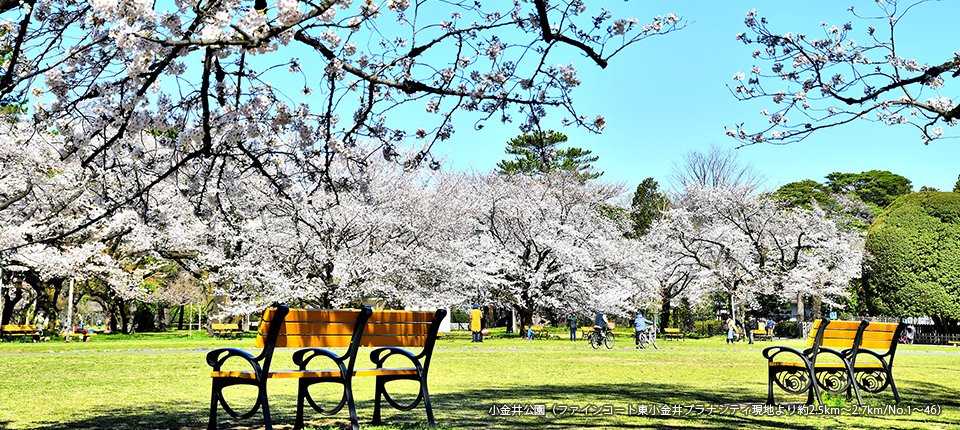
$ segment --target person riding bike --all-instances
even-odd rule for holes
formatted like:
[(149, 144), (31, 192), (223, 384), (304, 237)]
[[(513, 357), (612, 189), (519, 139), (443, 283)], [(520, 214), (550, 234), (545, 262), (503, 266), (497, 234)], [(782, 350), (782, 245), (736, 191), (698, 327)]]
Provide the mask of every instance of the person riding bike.
[(594, 330), (607, 331), (610, 323), (605, 313), (605, 309), (601, 308), (595, 315)]
[(612, 323), (608, 320), (604, 309), (601, 308), (599, 312), (596, 313), (594, 324), (594, 333), (589, 338), (590, 344), (595, 349), (599, 348), (601, 345), (605, 345), (609, 349), (613, 349), (615, 341), (612, 330)]

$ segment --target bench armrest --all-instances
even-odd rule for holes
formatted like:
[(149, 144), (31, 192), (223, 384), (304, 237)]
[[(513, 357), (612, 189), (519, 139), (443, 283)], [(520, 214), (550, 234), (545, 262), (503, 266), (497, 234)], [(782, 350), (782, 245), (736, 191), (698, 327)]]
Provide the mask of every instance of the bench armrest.
[(213, 367), (213, 371), (220, 371), (222, 366), (226, 360), (232, 357), (240, 357), (247, 361), (252, 367), (257, 377), (257, 380), (260, 380), (262, 375), (262, 371), (258, 362), (259, 358), (255, 357), (246, 351), (235, 348), (221, 348), (209, 352), (206, 357), (207, 364)]
[(300, 370), (307, 370), (307, 367), (312, 359), (319, 356), (327, 357), (336, 363), (338, 366), (343, 367), (343, 362), (346, 358), (326, 349), (320, 348), (304, 348), (296, 351), (293, 355), (293, 363), (298, 366)]
[(776, 356), (782, 353), (789, 353), (795, 355), (804, 361), (808, 365), (810, 364), (810, 360), (806, 354), (793, 348), (785, 346), (772, 346), (765, 348), (762, 352), (763, 356), (771, 362), (773, 362)]
[[(878, 352), (868, 349), (860, 348), (857, 351), (857, 355), (864, 354), (872, 356), (881, 362), (885, 362), (884, 358), (888, 356), (889, 352), (883, 354), (879, 354)], [(856, 357), (851, 357), (852, 348), (844, 349), (843, 353), (848, 360), (852, 363), (856, 361)]]
[(420, 361), (421, 355), (414, 355), (410, 352), (402, 348), (394, 347), (383, 347), (371, 351), (371, 361), (377, 365), (377, 368), (382, 368), (383, 364), (387, 359), (389, 357), (393, 355), (399, 355), (408, 358), (414, 365), (420, 374), (422, 371), (422, 367)]
[[(818, 351), (818, 355), (824, 353), (836, 356), (845, 362), (847, 362), (848, 358), (846, 353), (837, 351), (837, 350), (830, 348), (821, 346)], [(808, 349), (803, 352), (808, 352), (812, 349)]]

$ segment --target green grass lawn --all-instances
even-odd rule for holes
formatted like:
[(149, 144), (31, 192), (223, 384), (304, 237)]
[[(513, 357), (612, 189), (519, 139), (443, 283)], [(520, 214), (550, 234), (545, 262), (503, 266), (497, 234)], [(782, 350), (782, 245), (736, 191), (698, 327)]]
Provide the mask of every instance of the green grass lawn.
[[(440, 340), (431, 367), (430, 384), (437, 424), (447, 429), (589, 429), (688, 428), (862, 428), (943, 429), (960, 427), (960, 350), (951, 347), (901, 346), (897, 354), (894, 373), (906, 408), (940, 407), (940, 416), (917, 412), (906, 415), (855, 415), (850, 411), (824, 416), (773, 415), (753, 413), (766, 398), (766, 366), (759, 350), (771, 344), (803, 345), (801, 341), (781, 341), (726, 346), (722, 338), (660, 342), (661, 351), (635, 350), (627, 331), (618, 333), (617, 350), (591, 350), (584, 341), (569, 342), (567, 331), (557, 331), (561, 339), (526, 341), (495, 332), (483, 344), (470, 343), (469, 333), (451, 333)], [(253, 340), (215, 340), (201, 336), (186, 337), (174, 332), (133, 336), (103, 335), (88, 343), (55, 341), (36, 344), (4, 343), (0, 344), (0, 429), (44, 428), (55, 429), (205, 429), (209, 406), (210, 384), (204, 351), (221, 345), (252, 349)], [(277, 428), (290, 428), (294, 420), (296, 381), (275, 380), (268, 386)], [(357, 378), (354, 383), (361, 425), (372, 417), (373, 378)], [(410, 412), (388, 411), (384, 418), (390, 429), (417, 428), (426, 420), (421, 406)], [(311, 423), (318, 428), (339, 429), (350, 421), (343, 411), (338, 416), (317, 418)], [(890, 391), (874, 395), (864, 393), (866, 403), (878, 407), (894, 404)], [(262, 428), (255, 419), (239, 422), (221, 416), (221, 428)], [(228, 393), (233, 401), (251, 403), (251, 390)], [(778, 402), (799, 403), (806, 399), (775, 391)], [(280, 351), (273, 366), (289, 366), (291, 351)], [(847, 406), (844, 396), (826, 399), (831, 407)], [(539, 405), (543, 405), (544, 415), (526, 415)], [(333, 391), (316, 393), (328, 399), (339, 395)], [(416, 388), (410, 384), (398, 388), (412, 394)], [(640, 407), (648, 409), (645, 416), (637, 414)], [(671, 407), (669, 414), (661, 413), (664, 406)]]

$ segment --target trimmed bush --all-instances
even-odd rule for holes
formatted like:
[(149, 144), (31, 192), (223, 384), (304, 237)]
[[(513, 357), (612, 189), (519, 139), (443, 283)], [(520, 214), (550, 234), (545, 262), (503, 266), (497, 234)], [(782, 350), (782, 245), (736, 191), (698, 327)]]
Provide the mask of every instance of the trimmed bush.
[(926, 316), (960, 318), (960, 193), (920, 192), (897, 198), (876, 220), (869, 229), (865, 247), (870, 254), (865, 275), (865, 300), (872, 313), (899, 317)]

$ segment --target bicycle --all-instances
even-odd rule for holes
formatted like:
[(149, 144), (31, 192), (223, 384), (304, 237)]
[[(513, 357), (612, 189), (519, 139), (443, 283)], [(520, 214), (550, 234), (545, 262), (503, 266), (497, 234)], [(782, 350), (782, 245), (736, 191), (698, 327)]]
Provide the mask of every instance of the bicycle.
[(613, 334), (609, 329), (603, 328), (597, 329), (596, 327), (594, 331), (591, 335), (589, 340), (590, 344), (594, 349), (598, 349), (601, 345), (605, 345), (607, 349), (613, 349), (615, 343), (615, 339)]
[(635, 332), (635, 342), (637, 346), (641, 349), (647, 349), (648, 345), (653, 347), (655, 349), (659, 349), (656, 343), (656, 335), (652, 326), (648, 326), (644, 331), (639, 331)]

